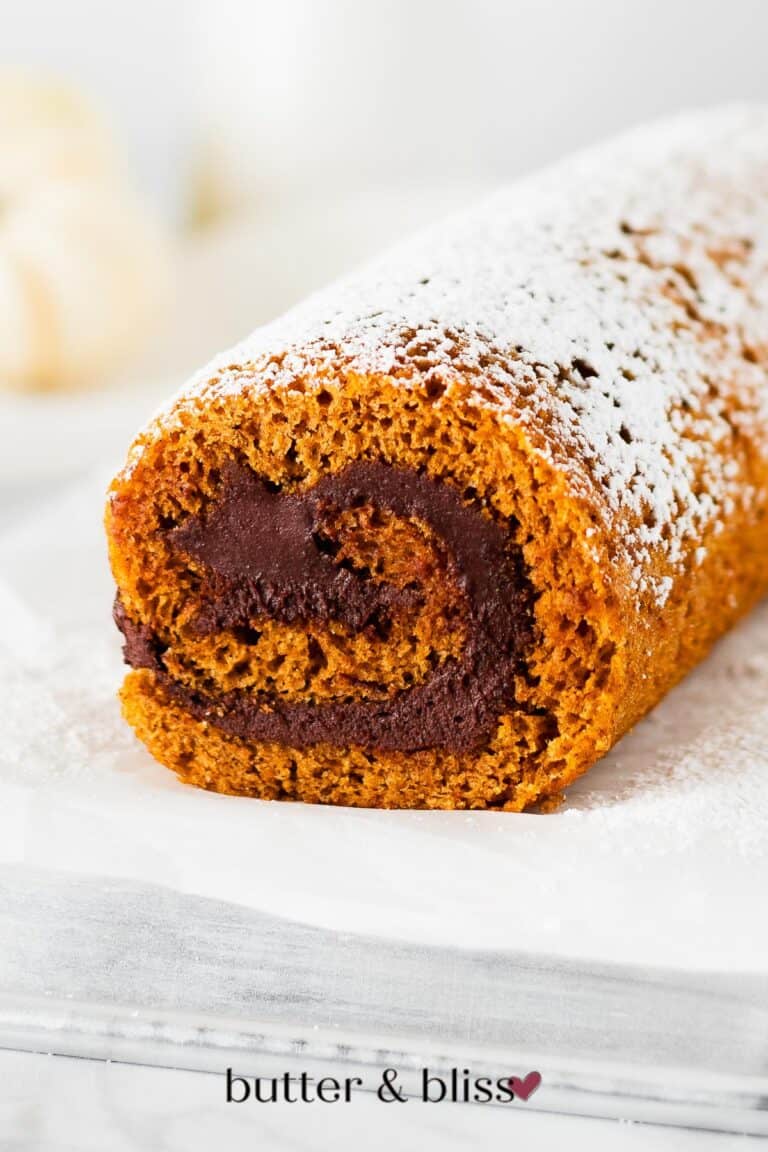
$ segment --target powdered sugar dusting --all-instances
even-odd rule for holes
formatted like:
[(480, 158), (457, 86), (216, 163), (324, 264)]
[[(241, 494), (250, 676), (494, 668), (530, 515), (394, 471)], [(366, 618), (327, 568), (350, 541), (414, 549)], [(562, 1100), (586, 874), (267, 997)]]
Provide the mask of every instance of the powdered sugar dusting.
[(492, 405), (504, 419), (525, 425), (537, 450), (556, 460), (576, 492), (597, 495), (605, 517), (624, 550), (639, 592), (649, 587), (663, 604), (679, 568), (706, 526), (718, 526), (738, 506), (748, 506), (756, 499), (727, 450), (737, 437), (746, 437), (768, 457), (768, 108), (738, 107), (687, 115), (633, 133), (576, 157), (503, 191), (470, 213), (437, 226), (259, 331), (198, 375), (149, 432), (154, 435), (190, 403), (246, 390), (255, 397), (321, 371), (395, 374), (408, 386), (430, 379), (470, 378), (477, 385), (477, 403)]
[(116, 694), (122, 671), (118, 646), (113, 635), (84, 630), (57, 636), (48, 646), (43, 660), (34, 666), (22, 667), (0, 647), (0, 690), (4, 703), (3, 741), (0, 745), (0, 781), (37, 786), (102, 778), (136, 752), (136, 739), (121, 718)]
[(654, 853), (675, 853), (685, 846), (706, 843), (728, 844), (745, 859), (768, 858), (768, 709), (768, 604), (762, 606), (721, 641), (713, 657), (688, 677), (597, 765), (570, 789), (567, 807), (559, 814), (577, 828), (586, 820), (596, 842), (615, 853), (619, 840), (651, 843)]

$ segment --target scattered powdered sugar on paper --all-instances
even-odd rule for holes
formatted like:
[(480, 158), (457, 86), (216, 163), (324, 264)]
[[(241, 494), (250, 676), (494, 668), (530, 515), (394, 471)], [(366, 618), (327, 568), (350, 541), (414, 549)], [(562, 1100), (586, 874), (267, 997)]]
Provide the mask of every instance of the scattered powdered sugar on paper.
[(766, 601), (719, 643), (710, 657), (691, 674), (596, 766), (572, 787), (562, 817), (580, 825), (585, 819), (596, 840), (613, 852), (627, 836), (633, 851), (643, 842), (642, 829), (655, 852), (676, 852), (687, 845), (710, 841), (712, 850), (727, 846), (748, 857), (768, 859), (768, 605)]
[(106, 623), (103, 630), (91, 632), (82, 631), (51, 637), (44, 655), (40, 653), (24, 668), (0, 646), (0, 697), (3, 701), (3, 726), (0, 744), (0, 778), (10, 783), (41, 787), (68, 779), (82, 783), (90, 776), (114, 772), (126, 755), (136, 754), (137, 741), (120, 716), (116, 693), (122, 674), (117, 648)]
[[(619, 790), (612, 801), (595, 791), (583, 811), (576, 807), (562, 814), (569, 820), (575, 815), (593, 831), (596, 845), (606, 852), (636, 851), (644, 846), (657, 854), (674, 853), (710, 838), (722, 847), (748, 858), (768, 858), (768, 668), (762, 679), (763, 699), (728, 715), (718, 707), (719, 726), (697, 738), (693, 735), (683, 748), (679, 743), (665, 748), (662, 732), (656, 732), (660, 740), (652, 759), (641, 759), (632, 752), (632, 736), (622, 750), (611, 756), (603, 771), (613, 769)], [(582, 780), (579, 789), (588, 791), (588, 784)], [(652, 718), (642, 722), (654, 728)], [(643, 828), (647, 834), (645, 840), (640, 834)]]
[[(768, 108), (735, 107), (686, 115), (633, 132), (514, 185), (472, 211), (412, 240), (357, 275), (324, 291), (251, 337), (200, 372), (148, 430), (151, 438), (190, 404), (247, 390), (257, 399), (267, 390), (321, 372), (396, 373), (402, 380), (474, 378), (478, 403), (493, 405), (504, 418), (527, 426), (536, 449), (555, 458), (576, 490), (597, 491), (640, 592), (649, 586), (662, 604), (672, 587), (674, 571), (706, 526), (718, 526), (735, 506), (755, 499), (728, 460), (727, 444), (745, 433), (768, 456)], [(667, 561), (667, 575), (649, 572), (652, 552)], [(143, 449), (139, 442), (128, 463), (131, 468)]]

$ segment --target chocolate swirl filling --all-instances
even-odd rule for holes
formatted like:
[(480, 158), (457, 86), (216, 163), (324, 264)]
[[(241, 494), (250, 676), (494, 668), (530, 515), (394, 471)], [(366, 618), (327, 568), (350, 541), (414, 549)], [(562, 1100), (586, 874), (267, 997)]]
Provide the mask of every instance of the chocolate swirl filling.
[(124, 654), (127, 664), (152, 669), (167, 692), (195, 717), (245, 740), (275, 742), (297, 748), (323, 742), (339, 747), (353, 745), (372, 750), (411, 752), (438, 747), (457, 754), (475, 750), (489, 740), (500, 715), (516, 709), (515, 680), (526, 675), (525, 655), (533, 639), (533, 594), (519, 547), (510, 541), (500, 524), (487, 518), (476, 504), (466, 504), (455, 487), (411, 470), (374, 462), (357, 462), (300, 493), (284, 492), (262, 480), (245, 465), (232, 463), (223, 472), (221, 494), (210, 508), (166, 533), (172, 550), (198, 562), (206, 574), (206, 592), (193, 626), (202, 635), (250, 627), (256, 618), (266, 616), (289, 624), (309, 620), (341, 622), (354, 633), (370, 627), (380, 631), (398, 609), (418, 602), (419, 590), (373, 581), (369, 575), (337, 565), (322, 526), (329, 509), (339, 513), (365, 505), (390, 510), (395, 516), (423, 521), (441, 539), (468, 609), (467, 638), (461, 657), (447, 657), (422, 683), (376, 701), (287, 702), (237, 689), (210, 696), (174, 681), (163, 665), (164, 646), (148, 626), (131, 621), (117, 598), (114, 618), (125, 637)]

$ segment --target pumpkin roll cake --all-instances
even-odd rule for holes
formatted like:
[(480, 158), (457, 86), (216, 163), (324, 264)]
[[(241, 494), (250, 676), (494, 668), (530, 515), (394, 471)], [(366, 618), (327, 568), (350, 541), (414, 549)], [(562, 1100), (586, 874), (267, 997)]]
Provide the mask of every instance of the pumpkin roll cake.
[(106, 522), (128, 673), (121, 692), (124, 715), (154, 756), (186, 782), (217, 791), (266, 798), (376, 807), (524, 809), (534, 804), (547, 808), (657, 702), (768, 589), (768, 110), (737, 107), (688, 115), (635, 131), (518, 183), (468, 213), (436, 226), (263, 329), (205, 369), (141, 432), (109, 494)]

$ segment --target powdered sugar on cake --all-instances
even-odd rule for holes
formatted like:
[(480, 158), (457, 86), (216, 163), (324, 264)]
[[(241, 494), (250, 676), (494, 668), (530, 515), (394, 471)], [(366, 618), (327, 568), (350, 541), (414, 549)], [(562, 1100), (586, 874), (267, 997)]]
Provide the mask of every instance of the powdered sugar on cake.
[[(727, 446), (744, 433), (768, 456), (768, 108), (738, 107), (688, 115), (640, 130), (574, 158), (501, 192), (469, 214), (447, 221), (402, 246), (359, 274), (318, 294), (205, 368), (161, 415), (151, 432), (158, 432), (190, 403), (244, 389), (255, 394), (327, 371), (396, 374), (407, 388), (431, 380), (471, 379), (477, 402), (495, 407), (503, 419), (527, 426), (533, 446), (567, 471), (572, 490), (595, 496), (629, 563), (639, 591), (650, 587), (660, 604), (669, 594), (676, 568), (692, 553), (704, 527), (716, 526), (734, 505), (755, 500)], [(143, 450), (139, 441), (128, 467)], [(659, 554), (668, 570), (659, 576)]]

